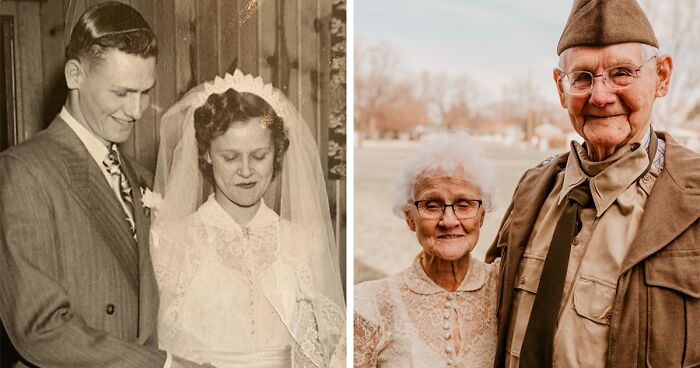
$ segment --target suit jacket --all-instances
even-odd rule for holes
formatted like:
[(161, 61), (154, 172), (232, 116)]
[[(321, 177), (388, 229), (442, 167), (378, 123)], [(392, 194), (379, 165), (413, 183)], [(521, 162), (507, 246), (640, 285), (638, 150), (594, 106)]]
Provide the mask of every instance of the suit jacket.
[[(647, 200), (638, 232), (624, 261), (619, 278), (610, 326), (609, 347), (607, 361), (607, 367), (700, 367), (700, 222), (700, 156), (679, 144), (667, 134), (656, 132), (666, 142), (665, 165)], [(557, 175), (565, 169), (568, 154), (563, 154), (527, 171), (519, 182), (496, 239), (487, 253), (487, 261), (502, 257), (498, 309), (498, 343), (495, 367), (504, 367), (506, 342), (516, 274), (531, 232), (542, 205), (554, 185)]]
[[(134, 213), (138, 242), (134, 240), (119, 201), (96, 163), (72, 129), (58, 116), (47, 129), (31, 139), (0, 154), (0, 318), (14, 348), (21, 358), (15, 367), (163, 367), (166, 354), (156, 349), (157, 339), (155, 330), (158, 301), (157, 287), (150, 258), (148, 241), (149, 218), (142, 205), (140, 187), (147, 186), (148, 175), (132, 166), (126, 157), (122, 156), (122, 168), (133, 189)], [(12, 363), (2, 361), (3, 368)]]

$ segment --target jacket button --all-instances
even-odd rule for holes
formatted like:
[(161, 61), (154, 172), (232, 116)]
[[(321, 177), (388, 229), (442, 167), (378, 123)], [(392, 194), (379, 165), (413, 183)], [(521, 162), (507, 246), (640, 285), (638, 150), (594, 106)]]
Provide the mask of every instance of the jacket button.
[(579, 239), (577, 238), (579, 237), (577, 237), (573, 239), (573, 244), (574, 246), (578, 246), (580, 243)]
[(605, 318), (608, 320), (610, 320), (612, 318), (612, 314), (613, 314), (612, 310), (608, 310), (605, 314)]
[(107, 305), (105, 310), (108, 315), (113, 315), (115, 311), (115, 306), (111, 303)]
[(522, 284), (525, 284), (526, 280), (526, 277), (524, 276), (522, 276), (519, 281), (521, 285)]

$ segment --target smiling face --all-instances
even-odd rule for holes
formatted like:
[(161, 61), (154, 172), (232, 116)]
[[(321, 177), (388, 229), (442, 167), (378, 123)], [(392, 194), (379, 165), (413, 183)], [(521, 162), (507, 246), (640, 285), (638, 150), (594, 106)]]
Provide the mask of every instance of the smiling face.
[[(671, 58), (667, 55), (661, 55), (645, 64), (647, 60), (639, 43), (625, 43), (600, 47), (575, 47), (568, 50), (561, 69), (554, 69), (554, 78), (557, 85), (561, 106), (568, 110), (569, 117), (575, 131), (586, 141), (591, 157), (597, 161), (607, 158), (624, 145), (641, 140), (649, 125), (655, 99), (667, 95), (672, 66)], [(637, 67), (642, 66), (637, 79), (631, 84), (621, 89), (614, 90), (607, 87), (600, 78), (596, 78), (590, 93), (582, 95), (571, 95), (564, 93), (562, 86), (558, 81), (562, 74), (573, 71), (588, 71), (596, 75), (601, 74), (606, 68), (627, 64)]]
[[(425, 253), (449, 261), (457, 260), (467, 256), (476, 245), (484, 218), (484, 208), (480, 208), (476, 216), (469, 219), (458, 219), (451, 208), (446, 208), (442, 217), (438, 219), (423, 219), (415, 206), (411, 204), (405, 215), (408, 226), (414, 232)], [(414, 194), (415, 200), (437, 200), (446, 203), (453, 203), (459, 200), (468, 200), (481, 199), (480, 192), (476, 186), (464, 178), (461, 173), (447, 176), (439, 172), (418, 179)]]
[(217, 197), (217, 200), (224, 201), (227, 197), (235, 205), (239, 207), (250, 207), (258, 205), (269, 186), (273, 175), (274, 149), (270, 130), (265, 127), (260, 118), (252, 118), (245, 122), (237, 122), (230, 125), (224, 134), (211, 140), (209, 152), (214, 179), (218, 188), (215, 195), (219, 196), (223, 193), (225, 198)]
[(154, 87), (155, 57), (146, 58), (136, 55), (132, 55), (112, 48), (102, 54), (103, 61), (97, 62), (70, 60), (66, 66), (66, 77), (68, 86), (71, 91), (71, 97), (74, 101), (73, 108), (71, 112), (75, 118), (105, 144), (122, 142), (128, 139), (135, 122), (141, 118), (142, 114), (149, 105), (149, 91)]

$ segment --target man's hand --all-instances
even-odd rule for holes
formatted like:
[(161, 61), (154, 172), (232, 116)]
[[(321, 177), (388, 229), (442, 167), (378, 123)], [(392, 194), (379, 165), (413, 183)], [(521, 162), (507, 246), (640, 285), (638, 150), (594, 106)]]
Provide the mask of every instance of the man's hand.
[(212, 365), (208, 363), (202, 364), (202, 365), (194, 363), (179, 357), (173, 354), (173, 356), (171, 368), (217, 368)]

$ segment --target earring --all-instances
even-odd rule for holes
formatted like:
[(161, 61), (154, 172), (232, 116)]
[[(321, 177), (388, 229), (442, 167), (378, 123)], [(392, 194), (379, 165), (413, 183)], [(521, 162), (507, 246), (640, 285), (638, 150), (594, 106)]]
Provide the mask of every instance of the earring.
[(211, 165), (212, 163), (211, 157), (208, 151), (205, 158), (207, 163)]

